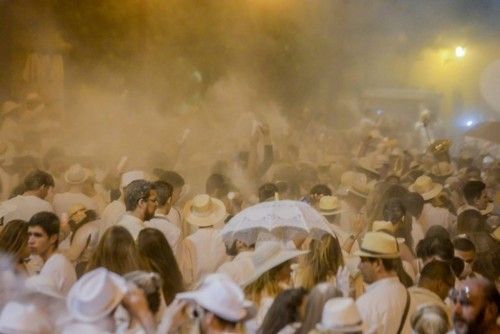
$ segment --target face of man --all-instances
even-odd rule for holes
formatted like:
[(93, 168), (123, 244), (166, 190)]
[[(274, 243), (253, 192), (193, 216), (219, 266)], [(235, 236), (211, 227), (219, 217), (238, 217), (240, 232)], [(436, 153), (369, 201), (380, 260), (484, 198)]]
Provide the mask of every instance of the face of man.
[(384, 218), (394, 224), (401, 222), (403, 220), (404, 214), (400, 206), (398, 205), (388, 205), (384, 210), (383, 215), (384, 213)]
[(40, 256), (45, 259), (49, 253), (54, 250), (57, 240), (57, 234), (49, 237), (43, 228), (39, 226), (30, 226), (28, 229), (28, 246), (31, 254), (35, 254)]
[(454, 249), (454, 256), (459, 258), (463, 260), (464, 262), (464, 269), (461, 275), (460, 274), (460, 278), (465, 278), (471, 274), (472, 274), (472, 269), (475, 259), (475, 252), (473, 251), (464, 251)]
[(484, 294), (479, 285), (471, 281), (467, 281), (462, 284), (458, 290), (454, 290), (450, 294), (453, 310), (453, 322), (456, 334), (473, 333), (480, 333), (485, 324), (485, 319), (487, 311), (487, 305)]
[(145, 201), (144, 218), (145, 221), (152, 219), (154, 217), (155, 213), (158, 203), (157, 194), (155, 190), (151, 190), (148, 197)]
[(375, 266), (376, 262), (372, 262), (370, 258), (366, 258), (362, 257), (358, 267), (363, 277), (364, 282), (368, 284), (370, 284), (376, 281)]

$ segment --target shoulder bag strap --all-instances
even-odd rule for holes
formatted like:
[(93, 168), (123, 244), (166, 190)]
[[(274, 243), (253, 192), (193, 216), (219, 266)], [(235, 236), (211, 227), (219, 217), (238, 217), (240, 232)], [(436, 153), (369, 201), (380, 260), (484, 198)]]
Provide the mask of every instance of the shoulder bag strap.
[(410, 303), (410, 295), (407, 289), (406, 288), (406, 293), (407, 297), (406, 298), (406, 302), (404, 312), (397, 332), (399, 334), (401, 333), (405, 323), (408, 314)]

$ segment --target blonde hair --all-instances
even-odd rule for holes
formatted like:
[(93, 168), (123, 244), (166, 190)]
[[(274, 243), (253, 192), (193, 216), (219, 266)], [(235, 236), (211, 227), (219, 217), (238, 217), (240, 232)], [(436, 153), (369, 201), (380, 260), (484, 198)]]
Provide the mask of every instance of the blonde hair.
[(339, 268), (344, 265), (344, 262), (341, 248), (338, 239), (330, 234), (327, 234), (319, 240), (311, 240), (308, 248), (310, 252), (302, 256), (299, 260), (299, 268), (297, 280), (299, 281), (301, 286), (307, 289), (311, 289), (319, 283), (328, 281), (331, 277), (335, 276)]
[(267, 296), (274, 297), (280, 293), (283, 289), (279, 284), (278, 276), (283, 268), (285, 266), (289, 266), (291, 261), (287, 261), (269, 270), (263, 274), (255, 281), (250, 284), (244, 288), (245, 295), (249, 299), (259, 305), (262, 297)]

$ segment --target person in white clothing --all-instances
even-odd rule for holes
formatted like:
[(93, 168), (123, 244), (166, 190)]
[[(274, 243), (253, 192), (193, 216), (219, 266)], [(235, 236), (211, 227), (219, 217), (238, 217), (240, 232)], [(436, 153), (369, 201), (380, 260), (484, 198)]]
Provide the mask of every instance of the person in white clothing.
[(67, 214), (69, 209), (76, 204), (82, 204), (89, 210), (97, 211), (98, 207), (97, 203), (90, 197), (86, 193), (86, 189), (93, 187), (92, 172), (78, 164), (72, 166), (65, 172), (64, 177), (65, 182), (69, 185), (68, 191), (63, 193), (55, 194), (53, 199), (53, 203), (56, 214), (57, 214), (61, 217), (63, 213)]
[(65, 296), (77, 279), (74, 268), (68, 259), (63, 255), (56, 252), (59, 240), (60, 225), (59, 218), (53, 212), (41, 212), (34, 215), (28, 223), (28, 246), (32, 254), (40, 256), (43, 260), (44, 264), (39, 274), (49, 279), (60, 294)]
[(463, 195), (466, 202), (464, 205), (458, 208), (457, 213), (458, 214), (470, 209), (478, 211), (483, 214), (487, 214), (493, 210), (493, 203), (490, 204), (486, 189), (486, 185), (484, 182), (476, 180), (471, 180), (466, 183), (463, 187)]
[(128, 185), (125, 189), (125, 203), (127, 212), (125, 214), (118, 223), (118, 225), (122, 226), (128, 230), (136, 241), (137, 240), (138, 234), (145, 226), (144, 222), (153, 218), (158, 202), (156, 191), (153, 184), (151, 182), (144, 180), (135, 180)]
[(176, 252), (181, 233), (180, 229), (168, 219), (168, 214), (171, 208), (172, 196), (172, 187), (169, 183), (162, 181), (156, 181), (154, 184), (158, 200), (158, 205), (153, 218), (145, 222), (145, 226), (158, 229), (163, 233), (174, 253)]
[(124, 202), (124, 194), (126, 186), (135, 180), (145, 179), (145, 174), (141, 171), (130, 171), (122, 174), (121, 178), (120, 191), (120, 197), (107, 205), (103, 211), (101, 217), (100, 231), (100, 235), (103, 235), (108, 228), (117, 224), (126, 212), (126, 208)]
[(179, 250), (180, 266), (186, 285), (190, 285), (195, 284), (206, 275), (217, 270), (218, 267), (228, 260), (224, 243), (219, 233), (221, 231), (213, 226), (222, 222), (226, 216), (226, 208), (222, 202), (205, 194), (196, 196), (186, 204), (184, 212), (187, 221), (198, 228), (198, 230), (182, 241)]
[(240, 285), (251, 275), (252, 275), (255, 269), (252, 257), (254, 253), (254, 245), (250, 246), (241, 241), (237, 240), (226, 250), (227, 254), (234, 257), (231, 261), (223, 263), (217, 270), (217, 273), (221, 273), (226, 275), (232, 279), (235, 282)]
[(185, 182), (184, 178), (178, 173), (174, 171), (165, 171), (160, 175), (159, 179), (168, 183), (173, 187), (172, 197), (171, 204), (171, 208), (167, 216), (170, 222), (176, 225), (181, 230), (183, 239), (188, 236), (189, 232), (188, 226), (183, 226), (183, 217), (181, 211), (175, 206), (179, 204), (180, 200), (185, 196), (188, 191), (188, 186)]
[(359, 251), (354, 253), (362, 258), (358, 266), (363, 278), (364, 282), (369, 284), (366, 292), (360, 296), (356, 303), (364, 322), (368, 328), (367, 333), (384, 333), (388, 334), (401, 333), (411, 333), (409, 319), (412, 312), (411, 299), (410, 295), (404, 286), (399, 280), (394, 269), (394, 260), (400, 257), (398, 245), (396, 238), (385, 233), (381, 232), (368, 232), (364, 237)]
[(424, 266), (420, 273), (420, 277), (417, 286), (410, 287), (408, 290), (411, 296), (413, 302), (416, 309), (423, 305), (430, 304), (438, 305), (440, 307), (451, 317), (451, 309), (446, 305), (444, 301), (448, 295), (450, 289), (455, 286), (455, 276), (449, 264), (443, 261), (433, 260)]
[(12, 220), (18, 219), (26, 221), (29, 221), (34, 214), (44, 211), (50, 212), (54, 212), (52, 205), (47, 201), (45, 199), (55, 184), (52, 176), (47, 172), (39, 170), (35, 170), (27, 175), (24, 181), (25, 190), (23, 194), (10, 199), (3, 203), (16, 206), (16, 210), (9, 213), (4, 217), (4, 222), (6, 223)]

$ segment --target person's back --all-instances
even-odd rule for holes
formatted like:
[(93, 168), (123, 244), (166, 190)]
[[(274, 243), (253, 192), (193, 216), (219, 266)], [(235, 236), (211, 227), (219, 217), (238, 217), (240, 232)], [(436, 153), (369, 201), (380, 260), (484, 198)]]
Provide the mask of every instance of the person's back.
[(118, 224), (118, 223), (125, 213), (126, 211), (125, 204), (120, 200), (115, 200), (108, 204), (105, 208), (102, 213), (102, 217), (100, 223), (100, 234), (103, 235), (106, 230), (111, 227)]
[(63, 213), (68, 213), (68, 210), (74, 205), (78, 203), (83, 204), (87, 209), (97, 211), (98, 209), (97, 203), (91, 198), (83, 193), (66, 192), (62, 193), (55, 194), (52, 201), (54, 208), (55, 212), (58, 216), (62, 216)]

